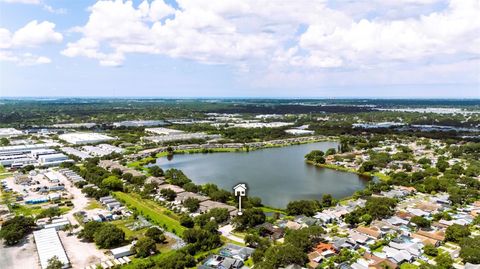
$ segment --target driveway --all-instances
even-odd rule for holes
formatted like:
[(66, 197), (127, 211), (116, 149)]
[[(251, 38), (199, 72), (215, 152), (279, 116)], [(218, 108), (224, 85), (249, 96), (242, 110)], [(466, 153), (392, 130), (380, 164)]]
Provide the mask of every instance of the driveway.
[(240, 238), (241, 237), (236, 236), (231, 233), (233, 230), (234, 229), (232, 225), (227, 225), (220, 227), (219, 230), (223, 236), (233, 241), (243, 244), (245, 244), (245, 243), (244, 239)]

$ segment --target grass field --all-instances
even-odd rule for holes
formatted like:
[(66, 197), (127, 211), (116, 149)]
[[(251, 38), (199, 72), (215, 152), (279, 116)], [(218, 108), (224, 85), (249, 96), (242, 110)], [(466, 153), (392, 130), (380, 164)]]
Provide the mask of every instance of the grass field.
[(102, 205), (97, 200), (93, 200), (93, 198), (88, 204), (86, 208), (84, 209), (90, 210), (100, 208), (102, 208)]
[(263, 206), (259, 208), (261, 209), (261, 210), (266, 213), (278, 213), (286, 215), (286, 212), (283, 210), (270, 207), (266, 206)]
[(124, 231), (127, 239), (139, 238), (143, 237), (145, 232), (148, 229), (146, 228), (138, 230), (135, 231), (128, 228), (127, 225), (128, 225), (135, 222), (136, 221), (131, 218), (127, 219), (111, 221), (110, 223), (116, 226)]
[[(31, 216), (35, 216), (39, 214), (45, 209), (40, 206), (36, 205), (18, 205), (14, 208), (11, 208), (12, 212), (16, 215)], [(64, 214), (71, 210), (71, 208), (63, 206), (59, 207), (61, 215), (62, 214)]]
[(147, 199), (142, 199), (139, 195), (135, 194), (119, 192), (114, 192), (115, 197), (124, 202), (129, 208), (134, 209), (141, 215), (148, 218), (156, 224), (160, 226), (166, 226), (169, 231), (175, 231), (176, 234), (181, 235), (185, 229), (179, 222), (176, 218), (178, 218), (172, 212), (163, 207), (159, 205), (155, 202)]
[(2, 179), (6, 179), (5, 178), (13, 176), (13, 173), (5, 172), (1, 172), (0, 175), (0, 180)]

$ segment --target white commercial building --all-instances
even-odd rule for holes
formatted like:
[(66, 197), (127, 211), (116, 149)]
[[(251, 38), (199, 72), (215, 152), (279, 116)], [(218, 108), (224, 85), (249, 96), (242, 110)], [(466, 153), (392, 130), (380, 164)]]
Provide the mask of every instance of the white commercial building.
[(233, 125), (233, 127), (242, 128), (278, 128), (292, 125), (295, 123), (287, 122), (270, 122), (266, 123), (262, 122), (251, 122), (247, 123), (238, 123)]
[(45, 166), (58, 165), (63, 162), (72, 161), (65, 155), (61, 153), (56, 153), (58, 154), (39, 155), (38, 158), (38, 163), (41, 165)]
[(0, 128), (0, 138), (5, 137), (11, 137), (18, 136), (23, 134), (23, 132), (13, 128)]
[(179, 130), (172, 129), (160, 127), (158, 128), (149, 128), (145, 129), (146, 132), (150, 132), (153, 133), (160, 135), (175, 135), (184, 133), (183, 131)]
[(163, 135), (148, 137), (143, 138), (145, 139), (154, 142), (158, 143), (174, 141), (188, 140), (195, 139), (216, 139), (221, 138), (221, 136), (216, 134), (208, 135), (210, 134), (202, 133), (181, 133), (179, 134)]
[(114, 140), (115, 139), (109, 136), (97, 133), (87, 133), (79, 132), (77, 133), (71, 133), (59, 135), (59, 138), (71, 144), (77, 145), (84, 144), (92, 144), (97, 143)]
[(284, 131), (286, 132), (286, 133), (294, 135), (309, 135), (314, 134), (314, 131), (310, 130), (294, 129), (288, 129)]
[(58, 128), (92, 128), (96, 126), (98, 124), (94, 123), (67, 123), (65, 124), (56, 124), (52, 125), (53, 127)]
[(91, 155), (87, 153), (71, 147), (62, 147), (61, 150), (62, 151), (69, 155), (72, 155), (77, 157), (83, 160), (92, 157)]
[(0, 147), (0, 155), (4, 155), (23, 154), (30, 153), (34, 150), (41, 149), (46, 149), (55, 145), (51, 144), (45, 143), (43, 144), (22, 145), (8, 146)]
[(137, 121), (127, 121), (115, 122), (114, 121), (113, 126), (118, 127), (135, 127), (154, 126), (160, 126), (168, 124), (165, 121), (161, 120), (139, 120)]
[(131, 244), (110, 250), (114, 258), (119, 258), (132, 255), (135, 253), (132, 250), (132, 246), (133, 246), (135, 242), (131, 242), (133, 243)]
[(55, 228), (50, 228), (48, 229), (44, 229), (37, 231), (33, 231), (34, 238), (36, 245), (41, 267), (42, 269), (46, 269), (48, 265), (48, 260), (56, 256), (62, 263), (64, 268), (69, 268), (70, 264), (69, 260), (65, 251)]

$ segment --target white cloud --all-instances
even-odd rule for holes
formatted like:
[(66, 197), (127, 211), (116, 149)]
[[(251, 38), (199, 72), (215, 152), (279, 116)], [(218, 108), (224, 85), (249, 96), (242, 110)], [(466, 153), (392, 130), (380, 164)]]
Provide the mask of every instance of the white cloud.
[(50, 43), (60, 43), (63, 39), (62, 34), (55, 31), (55, 24), (47, 21), (40, 22), (33, 20), (13, 33), (4, 28), (0, 28), (0, 53), (1, 55), (0, 60), (13, 62), (22, 65), (33, 65), (51, 63), (50, 59), (44, 56), (33, 55), (32, 53), (25, 51), (25, 49), (29, 49), (36, 48), (42, 45)]
[(51, 59), (47, 58), (49, 57), (35, 55), (28, 53), (14, 54), (8, 51), (0, 51), (0, 61), (7, 61), (15, 63), (21, 66), (30, 66), (51, 63)]
[(60, 43), (63, 39), (62, 33), (54, 32), (55, 24), (50, 22), (46, 21), (39, 23), (35, 19), (23, 27), (15, 32), (12, 38), (12, 46), (19, 47), (33, 47), (48, 43)]
[(55, 8), (49, 5), (45, 4), (43, 4), (43, 9), (51, 13), (58, 14), (66, 14), (67, 12), (68, 11), (64, 8)]
[(471, 53), (480, 54), (480, 45), (478, 35), (480, 28), (480, 22), (477, 18), (480, 11), (480, 1), (474, 0), (457, 0), (452, 2), (446, 11), (433, 13), (416, 19), (385, 21), (371, 21), (364, 19), (345, 26), (333, 26), (323, 23), (318, 23), (310, 25), (305, 33), (301, 35), (298, 47), (308, 53), (304, 62), (309, 63), (313, 66), (318, 62), (318, 53), (327, 58), (336, 58), (342, 61), (345, 66), (353, 67), (360, 66), (372, 66), (381, 65), (390, 61), (414, 61), (423, 60), (444, 55)]
[(63, 8), (55, 8), (47, 4), (46, 4), (41, 0), (0, 0), (0, 2), (12, 3), (17, 4), (23, 4), (38, 5), (42, 5), (43, 9), (51, 13), (58, 14), (66, 14), (67, 12), (67, 10)]
[[(306, 0), (290, 1), (245, 0), (241, 1), (209, 0), (178, 0), (178, 10), (160, 0), (144, 1), (137, 6), (130, 1), (114, 0), (97, 1), (89, 10), (90, 14), (87, 24), (74, 28), (83, 36), (76, 41), (68, 43), (62, 54), (69, 57), (86, 57), (98, 60), (102, 66), (121, 66), (130, 53), (139, 53), (164, 55), (175, 58), (183, 58), (209, 64), (225, 64), (235, 66), (242, 76), (250, 74), (251, 78), (275, 84), (279, 77), (292, 79), (294, 86), (309, 80), (314, 83), (346, 83), (340, 76), (347, 74), (357, 80), (374, 78), (373, 73), (378, 72), (386, 76), (383, 70), (404, 75), (400, 80), (410, 78), (412, 66), (417, 66), (423, 75), (435, 78), (435, 73), (449, 77), (444, 68), (435, 68), (431, 66), (445, 66), (458, 67), (457, 63), (469, 58), (478, 58), (480, 51), (480, 21), (477, 17), (480, 12), (480, 0), (420, 0), (395, 1), (391, 0), (351, 1)], [(470, 79), (479, 72), (470, 61), (465, 67)], [(261, 79), (260, 76), (275, 78), (270, 80)], [(277, 82), (281, 87), (289, 83)]]

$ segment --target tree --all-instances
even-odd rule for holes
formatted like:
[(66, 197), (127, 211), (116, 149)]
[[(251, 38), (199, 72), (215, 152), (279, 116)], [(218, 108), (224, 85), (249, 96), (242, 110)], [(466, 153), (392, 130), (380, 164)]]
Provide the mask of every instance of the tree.
[(366, 213), (367, 214), (363, 214), (359, 219), (360, 222), (363, 222), (368, 225), (373, 221), (373, 217), (370, 214)]
[(311, 152), (304, 156), (307, 161), (312, 161), (317, 163), (317, 160), (321, 160), (319, 159), (323, 158), (324, 161), (323, 155), (324, 157), (325, 153), (323, 151), (319, 150), (312, 150)]
[(232, 195), (231, 193), (225, 190), (216, 190), (218, 191), (211, 192), (209, 195), (209, 196), (211, 199), (211, 200), (220, 202), (224, 203), (228, 201)]
[(128, 182), (132, 182), (131, 181), (133, 177), (134, 176), (130, 173), (124, 173), (122, 176), (122, 178)]
[(160, 177), (164, 175), (164, 172), (159, 166), (155, 165), (150, 167), (149, 168), (148, 170), (151, 175), (155, 177)]
[(431, 244), (427, 244), (423, 249), (424, 253), (427, 255), (435, 257), (438, 255), (438, 250), (435, 246)]
[(365, 163), (364, 161), (359, 169), (359, 172), (363, 173), (365, 172), (369, 172), (373, 171), (375, 166), (373, 162), (369, 161), (365, 161)]
[(321, 203), (322, 207), (329, 207), (334, 205), (335, 201), (331, 194), (324, 194), (322, 197), (322, 201)]
[(265, 217), (266, 219), (264, 212), (260, 209), (251, 208), (249, 209), (244, 210), (242, 215), (236, 216), (233, 222), (237, 230), (243, 231), (247, 229), (252, 228), (256, 226), (265, 222)]
[(257, 268), (276, 268), (285, 267), (292, 264), (302, 265), (306, 263), (308, 260), (307, 254), (300, 249), (290, 244), (283, 244), (285, 245), (273, 246), (267, 249), (264, 254), (264, 260), (254, 267)]
[(192, 182), (190, 182), (185, 184), (184, 183), (183, 187), (185, 190), (186, 191), (195, 193), (199, 192), (199, 191), (201, 187), (197, 185)]
[(183, 238), (187, 243), (192, 244), (192, 248), (196, 250), (203, 250), (205, 251), (219, 247), (223, 244), (221, 240), (220, 236), (217, 231), (213, 231), (210, 229), (204, 229), (197, 227), (185, 230), (183, 234)]
[(161, 195), (168, 201), (173, 201), (176, 197), (177, 196), (175, 192), (175, 191), (172, 190), (167, 188), (168, 189), (162, 189), (160, 192)]
[(312, 226), (304, 228), (297, 230), (290, 230), (286, 232), (285, 239), (285, 243), (289, 243), (307, 253), (311, 248), (317, 244), (322, 240), (322, 236), (325, 232), (323, 228), (319, 226)]
[(181, 269), (193, 267), (197, 264), (194, 257), (184, 251), (176, 251), (171, 255), (169, 255), (159, 261), (156, 268), (169, 269)]
[(457, 224), (453, 224), (446, 229), (445, 238), (446, 241), (458, 242), (462, 239), (467, 237), (471, 234), (470, 233), (468, 226), (465, 226)]
[(190, 212), (195, 212), (199, 209), (200, 205), (200, 201), (197, 199), (192, 197), (188, 197), (190, 198), (185, 199), (183, 203), (183, 204), (189, 211)]
[(448, 167), (449, 167), (449, 163), (445, 160), (444, 159), (440, 159), (436, 164), (436, 168), (441, 172), (445, 172)]
[(422, 228), (429, 228), (431, 224), (431, 221), (423, 217), (419, 216), (413, 216), (410, 221), (416, 225), (417, 227)]
[(145, 237), (138, 240), (132, 248), (136, 253), (136, 257), (140, 258), (144, 258), (156, 253), (157, 251), (156, 247), (156, 243), (153, 239), (149, 237)]
[(78, 237), (82, 238), (89, 242), (93, 242), (94, 240), (94, 236), (95, 232), (99, 230), (103, 225), (103, 223), (94, 221), (90, 221), (85, 224), (83, 229), (79, 232)]
[(10, 143), (9, 139), (4, 137), (5, 138), (1, 138), (0, 141), (0, 146), (6, 146), (10, 145)]
[(331, 155), (337, 154), (336, 153), (336, 149), (334, 148), (330, 148), (326, 151), (325, 155), (328, 155), (326, 156)]
[(260, 237), (259, 235), (253, 234), (247, 234), (245, 237), (245, 243), (248, 247), (259, 248), (267, 249), (271, 244), (270, 245), (270, 240), (267, 238)]
[(289, 215), (300, 215), (313, 216), (320, 208), (318, 201), (308, 200), (299, 200), (297, 201), (292, 201), (287, 204), (287, 210), (286, 210)]
[(262, 202), (261, 198), (257, 197), (248, 197), (248, 202), (251, 206), (255, 207), (259, 207), (262, 206)]
[(108, 189), (114, 191), (122, 190), (123, 186), (123, 182), (115, 176), (112, 175), (102, 180), (101, 184), (102, 186), (103, 187)]
[(47, 265), (46, 269), (62, 269), (63, 267), (63, 263), (59, 260), (57, 256), (54, 256), (47, 261)]
[(193, 219), (187, 215), (182, 215), (179, 220), (181, 225), (185, 227), (190, 228), (194, 227), (194, 223), (195, 224)]
[(454, 262), (450, 255), (451, 254), (449, 254), (445, 252), (441, 252), (443, 253), (439, 253), (435, 258), (436, 266), (436, 268), (441, 269), (449, 269), (453, 268), (453, 262)]
[(122, 244), (125, 240), (125, 235), (124, 231), (111, 224), (104, 224), (104, 225), (100, 227), (100, 229), (94, 233), (94, 240), (97, 246), (101, 248), (109, 248), (116, 247)]
[(37, 217), (39, 218), (43, 218), (47, 217), (51, 219), (56, 216), (60, 216), (61, 214), (61, 212), (59, 208), (57, 207), (49, 207), (51, 208), (43, 209)]
[(230, 216), (228, 210), (224, 208), (214, 208), (205, 213), (195, 217), (194, 222), (198, 225), (202, 227), (206, 225), (209, 221), (213, 220), (218, 224), (222, 223), (228, 220)]
[(480, 264), (480, 236), (477, 236), (473, 238), (465, 238), (460, 241), (461, 250), (460, 251), (460, 257), (464, 260), (462, 261), (467, 262), (475, 264)]
[(166, 238), (162, 230), (157, 227), (151, 227), (146, 231), (145, 235), (153, 240), (157, 243), (162, 243), (166, 241)]
[(35, 225), (34, 219), (29, 217), (21, 216), (17, 216), (13, 218), (4, 222), (1, 227), (0, 232), (0, 238), (5, 240), (5, 245), (11, 246), (17, 244), (26, 234), (30, 233)]
[(110, 171), (115, 175), (120, 177), (120, 175), (121, 177), (123, 173), (121, 169), (117, 168), (115, 168)]

